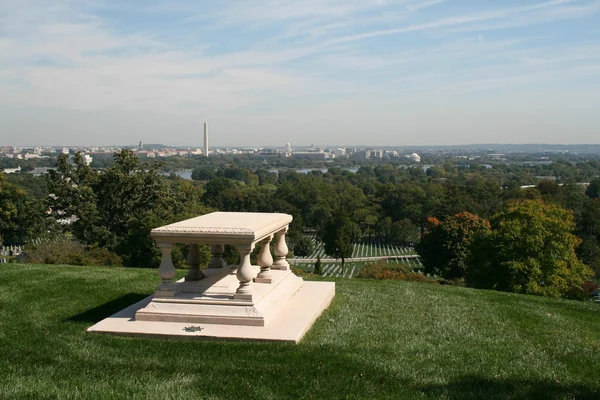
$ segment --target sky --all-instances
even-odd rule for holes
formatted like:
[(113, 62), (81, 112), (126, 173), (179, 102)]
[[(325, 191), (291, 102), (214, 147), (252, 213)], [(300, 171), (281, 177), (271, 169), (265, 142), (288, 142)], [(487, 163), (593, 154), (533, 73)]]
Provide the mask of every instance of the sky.
[(211, 146), (282, 146), (288, 141), (295, 145), (401, 146), (488, 143), (600, 143), (600, 0), (168, 0), (0, 0), (0, 145), (125, 145), (139, 142), (201, 147), (204, 120), (209, 121)]

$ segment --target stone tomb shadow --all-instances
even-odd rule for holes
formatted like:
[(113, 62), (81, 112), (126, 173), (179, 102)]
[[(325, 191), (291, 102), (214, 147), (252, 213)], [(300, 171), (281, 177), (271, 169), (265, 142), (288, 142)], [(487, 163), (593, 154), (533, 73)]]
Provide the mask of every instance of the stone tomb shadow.
[(65, 321), (76, 322), (96, 323), (106, 318), (111, 316), (119, 311), (148, 297), (151, 294), (145, 293), (128, 293), (103, 304), (87, 310), (83, 312), (70, 317)]

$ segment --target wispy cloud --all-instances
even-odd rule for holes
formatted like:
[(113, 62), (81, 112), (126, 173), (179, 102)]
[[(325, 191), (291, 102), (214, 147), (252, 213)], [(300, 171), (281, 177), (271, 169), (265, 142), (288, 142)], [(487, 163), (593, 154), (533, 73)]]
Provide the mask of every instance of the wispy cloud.
[(183, 0), (179, 1), (153, 0), (137, 4), (112, 0), (6, 0), (5, 13), (0, 14), (0, 103), (4, 106), (75, 111), (118, 110), (122, 112), (177, 115), (199, 113), (228, 116), (253, 113), (269, 115), (270, 109), (288, 115), (310, 103), (339, 99), (349, 101), (375, 97), (409, 102), (417, 96), (465, 96), (475, 92), (500, 95), (511, 88), (541, 88), (598, 79), (600, 32), (598, 28), (599, 0), (507, 1), (478, 6), (447, 0), (288, 0), (250, 0), (236, 3)]
[[(576, 8), (566, 8), (562, 7), (564, 4), (583, 1), (584, 0), (554, 0), (546, 2), (511, 8), (499, 9), (478, 13), (448, 17), (428, 22), (417, 24), (411, 24), (397, 28), (365, 32), (336, 38), (328, 42), (332, 44), (348, 42), (383, 36), (405, 33), (447, 28), (466, 26), (471, 27), (466, 29), (471, 30), (474, 23), (490, 21), (500, 21), (505, 20), (504, 25), (488, 25), (486, 29), (499, 29), (504, 26), (509, 26), (506, 20), (527, 14), (531, 16), (532, 12), (542, 10), (553, 7), (559, 6), (561, 8), (553, 10), (553, 20), (562, 19), (573, 18), (575, 13), (578, 16), (584, 16), (598, 11), (600, 2), (595, 1), (583, 7)], [(530, 25), (542, 22), (546, 22), (548, 18), (530, 18), (520, 23), (520, 25)]]

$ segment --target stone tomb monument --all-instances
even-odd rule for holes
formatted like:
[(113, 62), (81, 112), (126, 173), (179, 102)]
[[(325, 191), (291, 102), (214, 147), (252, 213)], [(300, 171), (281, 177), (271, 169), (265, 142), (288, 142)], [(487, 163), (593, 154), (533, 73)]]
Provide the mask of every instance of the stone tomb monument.
[[(151, 236), (162, 253), (162, 260), (158, 270), (161, 281), (155, 294), (90, 327), (87, 331), (131, 335), (288, 341), (297, 343), (309, 329), (324, 309), (328, 307), (335, 293), (335, 284), (331, 282), (307, 282), (293, 274), (286, 259), (288, 251), (285, 235), (293, 216), (276, 213), (251, 213), (216, 212), (151, 230)], [(172, 247), (177, 243), (190, 244), (190, 249), (187, 260), (190, 266), (185, 278), (177, 282), (173, 280), (176, 272), (171, 259)], [(240, 264), (228, 266), (222, 258), (225, 244), (234, 246), (240, 255)], [(210, 246), (212, 257), (206, 270), (200, 271), (199, 247), (202, 243)], [(251, 265), (250, 254), (259, 241), (262, 245), (258, 260), (258, 266)], [(271, 255), (270, 244), (273, 240), (275, 257)]]

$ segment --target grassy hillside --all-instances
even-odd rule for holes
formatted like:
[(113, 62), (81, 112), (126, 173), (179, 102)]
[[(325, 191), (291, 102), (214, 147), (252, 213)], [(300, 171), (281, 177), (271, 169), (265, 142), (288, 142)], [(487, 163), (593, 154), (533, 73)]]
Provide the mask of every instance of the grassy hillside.
[(86, 333), (85, 329), (97, 321), (150, 294), (158, 283), (156, 270), (5, 264), (0, 266), (0, 398), (149, 398), (160, 399), (325, 398), (372, 399), (389, 398), (514, 399), (529, 398), (552, 399), (600, 399), (600, 307), (594, 304), (415, 283), (338, 279), (335, 301), (299, 345), (264, 343), (244, 343), (126, 338)]

